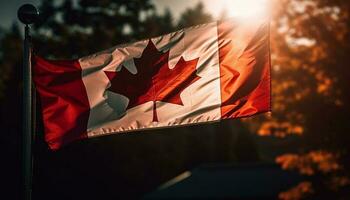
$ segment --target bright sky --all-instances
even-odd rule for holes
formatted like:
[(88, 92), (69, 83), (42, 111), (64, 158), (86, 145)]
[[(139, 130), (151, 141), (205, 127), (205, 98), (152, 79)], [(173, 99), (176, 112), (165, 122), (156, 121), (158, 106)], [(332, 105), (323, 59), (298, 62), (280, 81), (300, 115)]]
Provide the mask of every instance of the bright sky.
[[(215, 17), (219, 17), (222, 10), (226, 9), (227, 15), (233, 17), (247, 17), (251, 16), (258, 17), (265, 14), (268, 0), (152, 0), (156, 5), (159, 12), (162, 12), (167, 7), (171, 10), (176, 20), (182, 12), (187, 8), (195, 6), (198, 2), (202, 1), (205, 6), (205, 10), (210, 13)], [(40, 4), (40, 0), (0, 0), (0, 27), (9, 27), (14, 20), (17, 20), (17, 9), (23, 4), (27, 3), (31, 3), (37, 6)]]
[(268, 10), (268, 6), (269, 0), (153, 0), (156, 4), (159, 11), (163, 11), (167, 6), (171, 10), (176, 18), (180, 17), (179, 16), (186, 8), (194, 6), (201, 1), (204, 2), (205, 10), (214, 16), (215, 18), (220, 17), (221, 13), (225, 10), (228, 17), (244, 17), (242, 18), (251, 17), (260, 17), (263, 15), (267, 15)]

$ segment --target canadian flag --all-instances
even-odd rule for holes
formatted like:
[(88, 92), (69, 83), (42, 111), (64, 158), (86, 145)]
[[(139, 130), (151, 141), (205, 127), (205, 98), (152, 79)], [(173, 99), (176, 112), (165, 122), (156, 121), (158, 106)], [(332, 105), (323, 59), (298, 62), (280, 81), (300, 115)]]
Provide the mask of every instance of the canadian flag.
[(191, 27), (158, 37), (129, 44), (121, 45), (112, 48), (77, 60), (63, 61), (51, 61), (35, 56), (34, 61), (34, 81), (41, 100), (43, 119), (45, 131), (45, 138), (51, 149), (57, 149), (66, 144), (75, 140), (109, 134), (160, 127), (184, 125), (234, 118), (248, 117), (260, 113), (270, 111), (270, 63), (269, 40), (269, 20), (258, 20), (248, 23), (232, 19)]

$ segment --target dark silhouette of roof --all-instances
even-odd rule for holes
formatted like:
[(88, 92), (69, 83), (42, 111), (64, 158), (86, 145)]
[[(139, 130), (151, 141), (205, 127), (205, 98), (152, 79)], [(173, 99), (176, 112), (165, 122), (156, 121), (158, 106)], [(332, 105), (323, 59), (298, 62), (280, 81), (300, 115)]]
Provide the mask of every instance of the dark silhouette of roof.
[(297, 185), (304, 178), (295, 172), (287, 171), (283, 170), (278, 166), (274, 164), (236, 164), (226, 165), (210, 164), (208, 165), (201, 166), (189, 172), (188, 171), (169, 181), (161, 186), (155, 191), (146, 195), (144, 199), (204, 199), (220, 199), (224, 198), (233, 199), (276, 199), (279, 193)]

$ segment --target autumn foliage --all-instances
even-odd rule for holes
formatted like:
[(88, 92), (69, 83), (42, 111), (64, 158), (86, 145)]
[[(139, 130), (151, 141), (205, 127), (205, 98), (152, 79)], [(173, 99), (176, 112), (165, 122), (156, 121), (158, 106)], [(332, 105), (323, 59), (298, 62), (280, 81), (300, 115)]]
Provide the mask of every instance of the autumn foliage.
[(348, 65), (349, 61), (350, 29), (350, 7), (348, 1), (338, 1), (276, 0), (271, 3), (272, 12), (271, 31), (272, 84), (273, 100), (272, 114), (268, 118), (249, 120), (249, 123), (258, 123), (255, 129), (259, 135), (265, 136), (270, 135), (284, 138), (296, 134), (300, 139), (300, 147), (294, 149), (293, 153), (281, 155), (276, 158), (276, 162), (287, 170), (296, 170), (305, 175), (310, 177), (313, 181), (302, 183), (294, 188), (281, 194), (280, 199), (294, 199), (309, 198), (311, 193), (314, 197), (324, 198), (328, 195), (332, 198), (342, 198), (349, 194), (349, 172), (350, 162), (349, 158), (350, 126), (348, 122), (350, 111), (349, 102), (350, 92), (349, 88), (350, 72)]

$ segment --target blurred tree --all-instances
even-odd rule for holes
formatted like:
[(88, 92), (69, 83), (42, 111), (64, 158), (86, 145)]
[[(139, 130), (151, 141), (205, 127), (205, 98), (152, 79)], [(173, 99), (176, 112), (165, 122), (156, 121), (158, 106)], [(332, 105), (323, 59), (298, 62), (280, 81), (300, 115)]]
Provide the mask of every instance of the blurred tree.
[[(275, 160), (287, 169), (297, 169), (303, 174), (309, 175), (315, 180), (308, 184), (304, 184), (296, 189), (290, 191), (290, 197), (287, 192), (280, 196), (284, 199), (298, 199), (293, 197), (297, 191), (307, 193), (312, 190), (315, 196), (331, 199), (345, 198), (350, 192), (349, 184), (350, 158), (349, 160), (350, 125), (349, 121), (350, 107), (349, 101), (350, 97), (349, 83), (350, 77), (350, 69), (348, 71), (350, 39), (350, 15), (349, 2), (345, 0), (330, 1), (316, 0), (312, 1), (304, 0), (284, 0), (280, 1), (274, 0), (272, 4), (271, 40), (272, 66), (273, 116), (267, 120), (262, 117), (261, 126), (253, 126), (252, 131), (256, 131), (261, 135), (273, 135), (283, 137), (292, 134), (300, 135), (303, 144), (301, 149), (297, 150), (298, 154), (282, 155)], [(258, 119), (248, 119), (249, 124)], [(310, 188), (305, 190), (299, 188)]]
[[(4, 32), (6, 31), (1, 31), (0, 45), (1, 46), (0, 51), (0, 63), (1, 67), (0, 70), (0, 99), (2, 99), (8, 83), (7, 82), (10, 78), (15, 76), (14, 73), (14, 69), (17, 69), (21, 62), (20, 58), (22, 57), (22, 48), (21, 37), (20, 32), (17, 25), (15, 23), (10, 29), (10, 31)], [(18, 81), (20, 77), (16, 77)]]
[(172, 14), (168, 8), (167, 8), (164, 13), (163, 15), (159, 15), (155, 13), (155, 12), (148, 16), (146, 18), (144, 22), (144, 29), (142, 35), (144, 38), (148, 38), (175, 31), (176, 29), (174, 26), (174, 20)]
[(211, 15), (205, 12), (203, 3), (201, 2), (199, 2), (194, 8), (190, 8), (188, 9), (182, 14), (178, 23), (178, 28), (182, 28), (200, 24), (211, 22), (213, 19)]
[[(71, 0), (57, 1), (44, 0), (40, 8), (42, 14), (40, 23), (37, 24), (35, 38), (36, 50), (39, 55), (55, 58), (76, 58), (112, 47), (114, 45), (127, 42), (134, 39), (139, 39), (143, 37), (143, 33), (147, 31), (144, 26), (145, 20), (148, 16), (154, 14), (154, 7), (149, 0), (121, 1), (116, 0), (106, 1), (95, 1), (89, 0), (73, 1)], [(65, 49), (65, 51), (57, 51), (57, 49)]]

